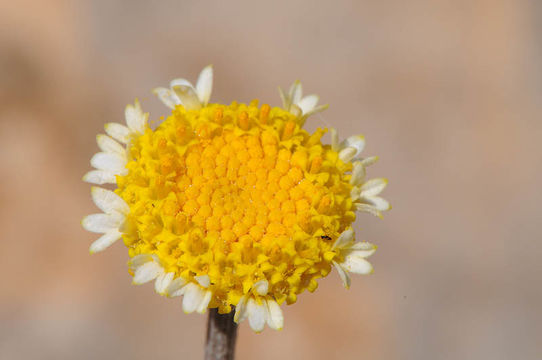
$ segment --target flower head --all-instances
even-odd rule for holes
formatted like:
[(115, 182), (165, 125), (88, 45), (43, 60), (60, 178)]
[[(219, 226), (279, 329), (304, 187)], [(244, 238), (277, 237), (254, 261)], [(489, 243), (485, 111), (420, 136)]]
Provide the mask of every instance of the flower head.
[(156, 293), (172, 297), (183, 295), (183, 311), (204, 313), (207, 308), (217, 308), (220, 313), (235, 311), (235, 321), (247, 320), (255, 331), (262, 331), (265, 324), (274, 329), (281, 329), (284, 324), (280, 304), (293, 304), (304, 290), (315, 291), (318, 285), (317, 279), (325, 277), (335, 265), (345, 286), (350, 287), (349, 273), (368, 274), (373, 270), (367, 259), (375, 250), (375, 246), (366, 242), (355, 242), (351, 225), (356, 218), (356, 211), (364, 211), (379, 216), (391, 206), (378, 195), (387, 184), (385, 179), (366, 180), (366, 170), (377, 158), (359, 158), (366, 142), (362, 136), (352, 136), (341, 142), (333, 128), (331, 145), (321, 143), (327, 129), (319, 129), (310, 135), (302, 126), (309, 115), (326, 108), (318, 105), (317, 95), (302, 96), (300, 82), (294, 83), (288, 95), (282, 94), (284, 108), (261, 105), (255, 100), (248, 104), (234, 102), (229, 105), (209, 103), (212, 85), (212, 69), (209, 65), (202, 71), (195, 86), (183, 79), (172, 80), (169, 88), (158, 88), (154, 90), (163, 103), (172, 109), (171, 115), (154, 130), (149, 127), (148, 118), (137, 101), (126, 108), (126, 126), (114, 123), (105, 124), (106, 135), (98, 135), (97, 141), (101, 151), (92, 157), (91, 164), (95, 169), (84, 176), (84, 180), (94, 184), (116, 184), (114, 191), (92, 186), (92, 199), (103, 212), (83, 218), (83, 228), (103, 235), (91, 245), (90, 252), (100, 252), (122, 237), (130, 255), (129, 268), (134, 285), (154, 281)]

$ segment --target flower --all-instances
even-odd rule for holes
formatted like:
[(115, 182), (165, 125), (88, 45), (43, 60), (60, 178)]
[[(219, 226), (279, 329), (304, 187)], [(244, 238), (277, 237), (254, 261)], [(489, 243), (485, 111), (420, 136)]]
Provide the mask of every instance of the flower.
[(340, 143), (336, 131), (331, 129), (331, 145), (323, 144), (322, 138), (328, 129), (317, 129), (312, 135), (302, 128), (308, 116), (327, 107), (318, 105), (317, 95), (302, 96), (301, 83), (295, 82), (286, 96), (281, 90), (284, 108), (260, 105), (256, 99), (248, 104), (233, 102), (229, 105), (209, 103), (213, 76), (212, 67), (208, 66), (201, 73), (195, 86), (185, 79), (172, 80), (169, 88), (157, 88), (153, 90), (172, 113), (155, 129), (151, 129), (138, 101), (125, 108), (126, 125), (111, 123), (105, 125), (106, 135), (97, 135), (97, 142), (101, 151), (92, 157), (91, 164), (95, 169), (85, 175), (83, 180), (96, 185), (115, 184), (114, 192), (97, 186), (91, 188), (92, 199), (103, 213), (86, 216), (81, 223), (86, 230), (104, 234), (90, 246), (91, 253), (102, 251), (121, 238), (128, 249), (129, 269), (134, 284), (154, 283), (156, 292), (167, 297), (183, 296), (183, 311), (204, 313), (209, 308), (218, 308), (219, 313), (235, 312), (234, 321), (240, 322), (247, 318), (252, 329), (258, 332), (267, 324), (270, 328), (281, 329), (283, 325), (282, 303), (293, 304), (304, 290), (314, 292), (318, 286), (317, 279), (327, 276), (333, 267), (337, 269), (345, 287), (351, 286), (349, 273), (366, 274), (373, 272), (367, 259), (377, 248), (368, 242), (355, 242), (352, 226), (358, 210), (379, 216), (390, 207), (387, 201), (378, 196), (387, 184), (385, 179), (366, 179), (366, 168), (377, 161), (376, 157), (360, 158), (365, 142), (363, 136), (351, 136)]

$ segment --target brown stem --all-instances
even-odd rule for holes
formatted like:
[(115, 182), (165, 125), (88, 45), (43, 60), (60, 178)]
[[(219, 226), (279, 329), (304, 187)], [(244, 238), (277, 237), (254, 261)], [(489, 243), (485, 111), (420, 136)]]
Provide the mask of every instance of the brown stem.
[(205, 360), (234, 360), (234, 355), (235, 345), (237, 334), (237, 325), (233, 320), (235, 311), (232, 311), (228, 314), (219, 314), (217, 308), (209, 309), (207, 336), (205, 350)]

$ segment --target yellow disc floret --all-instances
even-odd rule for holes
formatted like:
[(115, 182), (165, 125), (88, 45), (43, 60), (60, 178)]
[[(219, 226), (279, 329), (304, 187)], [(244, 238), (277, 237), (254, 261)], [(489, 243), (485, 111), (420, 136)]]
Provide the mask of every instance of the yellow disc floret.
[(148, 129), (141, 135), (132, 139), (128, 148), (127, 175), (117, 177), (117, 193), (128, 205), (130, 209), (123, 231), (123, 238), (131, 257), (142, 254), (154, 255), (166, 271), (193, 282), (197, 276), (209, 275), (209, 288), (213, 295), (208, 307), (218, 307), (221, 313), (227, 313), (242, 297), (255, 291), (252, 286), (260, 280), (267, 280), (269, 288), (266, 295), (280, 303), (293, 303), (304, 290), (314, 291), (317, 287), (316, 279), (324, 277), (330, 272), (332, 262), (341, 256), (333, 247), (333, 242), (355, 219), (355, 209), (350, 196), (352, 187), (350, 183), (352, 164), (341, 161), (337, 152), (320, 142), (325, 130), (319, 129), (311, 135), (301, 127), (298, 118), (289, 112), (253, 101), (249, 105), (234, 103), (230, 105), (210, 104), (195, 110), (187, 110), (178, 104), (170, 116), (155, 130)]

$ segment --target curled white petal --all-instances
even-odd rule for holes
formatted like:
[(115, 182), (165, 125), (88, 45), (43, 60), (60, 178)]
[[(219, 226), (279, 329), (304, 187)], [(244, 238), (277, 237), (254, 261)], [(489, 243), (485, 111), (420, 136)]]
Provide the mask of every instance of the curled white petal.
[(296, 116), (297, 117), (302, 117), (303, 113), (300, 107), (295, 104), (292, 104), (290, 107), (289, 112)]
[(351, 280), (349, 275), (341, 265), (342, 264), (336, 263), (338, 262), (333, 261), (333, 264), (337, 270), (345, 288), (349, 288), (351, 284)]
[(275, 330), (281, 330), (283, 327), (283, 322), (284, 322), (282, 310), (276, 301), (272, 300), (266, 300), (267, 311), (267, 323), (269, 327)]
[(321, 112), (327, 109), (330, 106), (327, 104), (323, 105), (316, 106), (311, 110), (305, 113), (304, 112), (304, 117), (307, 117), (316, 113)]
[(238, 303), (235, 307), (234, 322), (239, 323), (245, 320), (248, 315), (247, 310), (247, 297), (246, 295), (241, 297)]
[(198, 78), (195, 89), (197, 94), (200, 101), (203, 105), (207, 105), (210, 99), (212, 91), (213, 81), (213, 69), (212, 65), (207, 65), (201, 72)]
[(346, 147), (340, 151), (338, 155), (340, 160), (346, 163), (352, 160), (355, 156), (357, 151), (356, 148), (352, 147)]
[(249, 298), (247, 305), (248, 319), (250, 327), (256, 332), (261, 332), (265, 325), (267, 319), (266, 314), (266, 310), (263, 304), (258, 304), (253, 298)]
[(256, 292), (258, 295), (263, 296), (267, 295), (268, 291), (269, 285), (267, 280), (261, 280), (255, 283), (254, 282), (253, 288)]
[(170, 88), (172, 88), (176, 86), (185, 86), (193, 88), (193, 86), (191, 82), (183, 78), (177, 78), (170, 81)]
[(90, 162), (92, 166), (99, 170), (101, 170), (119, 175), (124, 175), (127, 173), (126, 164), (127, 163), (126, 158), (121, 157), (119, 154), (101, 152), (97, 153), (92, 157)]
[(366, 174), (365, 167), (362, 162), (358, 161), (357, 161), (353, 163), (353, 167), (352, 174), (350, 181), (350, 184), (355, 185), (361, 185), (364, 179)]
[(126, 106), (125, 111), (125, 117), (126, 123), (133, 134), (134, 133), (143, 134), (144, 132), (148, 117), (148, 114), (143, 113), (141, 106), (137, 99), (133, 105), (130, 104)]
[(114, 212), (118, 212), (124, 214), (129, 213), (129, 207), (123, 199), (112, 191), (104, 189), (99, 187), (93, 186), (91, 189), (91, 195), (94, 202), (104, 213), (109, 214)]
[(373, 206), (368, 204), (360, 203), (355, 203), (355, 206), (358, 211), (366, 212), (371, 214), (380, 218), (382, 218), (382, 213), (377, 209)]
[(180, 100), (171, 89), (160, 87), (152, 90), (153, 93), (168, 107), (175, 110), (175, 106), (181, 104)]
[(304, 114), (306, 114), (314, 110), (319, 100), (319, 96), (312, 94), (314, 95), (310, 95), (306, 96), (300, 100), (297, 104), (300, 107)]
[(171, 282), (165, 291), (165, 292), (168, 296), (173, 297), (180, 296), (184, 294), (184, 288), (187, 283), (185, 279), (178, 277), (171, 281)]
[(379, 157), (377, 156), (373, 156), (361, 160), (361, 163), (366, 167), (370, 166), (374, 164), (378, 161)]
[(365, 258), (352, 255), (348, 255), (340, 265), (347, 271), (358, 274), (369, 274), (373, 272), (373, 268), (371, 264)]
[(376, 246), (368, 242), (357, 242), (350, 247), (348, 251), (348, 255), (359, 257), (366, 258), (374, 254), (377, 248)]
[(339, 149), (339, 138), (337, 130), (334, 128), (330, 128), (331, 142), (331, 146), (333, 151), (338, 151)]
[(82, 225), (84, 229), (91, 232), (100, 233), (105, 233), (111, 230), (118, 229), (122, 223), (125, 218), (119, 214), (93, 214), (85, 217), (82, 221)]
[(383, 178), (377, 178), (375, 179), (371, 179), (364, 183), (361, 187), (361, 196), (375, 196), (379, 194), (383, 191), (386, 186), (387, 186), (388, 180)]
[(202, 275), (200, 276), (196, 276), (195, 278), (198, 283), (205, 288), (208, 288), (210, 285), (210, 279), (208, 275)]
[(116, 182), (116, 175), (110, 172), (102, 170), (93, 170), (86, 173), (83, 177), (83, 181), (94, 184), (98, 185), (109, 184), (115, 184)]
[(177, 96), (181, 101), (182, 105), (189, 110), (197, 110), (201, 108), (201, 104), (199, 99), (193, 87), (184, 85), (176, 85), (171, 88)]
[(291, 86), (289, 90), (289, 94), (288, 95), (290, 99), (292, 104), (298, 104), (302, 97), (302, 85), (300, 81), (296, 80)]
[(163, 268), (155, 261), (149, 261), (140, 266), (135, 270), (133, 279), (133, 283), (139, 285), (153, 280), (164, 272)]
[(188, 283), (185, 287), (183, 301), (183, 311), (186, 313), (191, 313), (197, 310), (201, 303), (204, 299), (206, 291), (201, 288), (200, 286), (193, 283)]
[(278, 87), (280, 97), (283, 104), (283, 108), (286, 110), (289, 110), (290, 104), (289, 96), (286, 94), (284, 92), (280, 86), (279, 89)]
[(390, 210), (391, 206), (388, 201), (381, 197), (375, 196), (364, 196), (362, 200), (363, 202), (368, 204), (372, 206), (379, 211), (385, 211)]
[(155, 284), (155, 291), (159, 294), (164, 294), (171, 283), (173, 279), (174, 275), (174, 273), (173, 272), (169, 272), (158, 276), (156, 279)]
[(206, 291), (205, 291), (204, 295), (200, 303), (196, 309), (196, 312), (203, 314), (207, 311), (208, 305), (212, 297), (212, 292), (208, 290)]
[(363, 150), (366, 144), (365, 139), (363, 135), (355, 135), (350, 137), (343, 141), (342, 146), (344, 148), (352, 147), (352, 148), (356, 149), (356, 151), (354, 157), (357, 157)]
[(120, 144), (112, 138), (110, 136), (103, 134), (99, 134), (96, 136), (96, 140), (99, 148), (104, 152), (114, 153), (119, 154), (125, 154), (125, 148)]
[(114, 139), (124, 144), (129, 144), (127, 143), (131, 140), (130, 139), (131, 132), (129, 128), (123, 125), (116, 123), (107, 123), (104, 127), (106, 133)]
[(109, 247), (110, 246), (119, 239), (120, 239), (122, 235), (123, 234), (116, 229), (112, 229), (114, 230), (110, 230), (103, 235), (98, 239), (91, 244), (90, 249), (89, 249), (91, 254), (102, 251)]
[(147, 254), (140, 254), (131, 258), (129, 262), (128, 261), (129, 268), (133, 271), (134, 271), (139, 267), (148, 262), (154, 261), (154, 259), (153, 255)]
[(348, 228), (340, 234), (340, 235), (335, 242), (332, 247), (332, 249), (340, 249), (345, 247), (352, 243), (354, 240), (354, 231), (352, 228)]
[(360, 197), (360, 188), (356, 186), (353, 186), (350, 193), (350, 198), (351, 196), (352, 201), (357, 201)]

